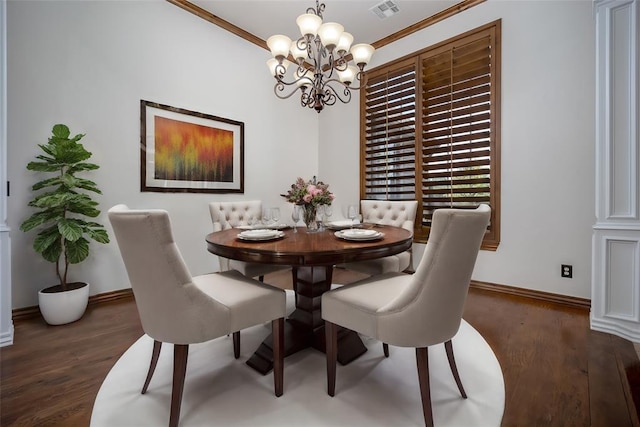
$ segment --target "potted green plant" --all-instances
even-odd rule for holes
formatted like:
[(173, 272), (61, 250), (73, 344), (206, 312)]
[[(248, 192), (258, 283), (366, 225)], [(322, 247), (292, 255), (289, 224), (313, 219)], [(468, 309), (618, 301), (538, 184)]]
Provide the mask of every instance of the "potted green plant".
[(54, 263), (58, 284), (41, 290), (39, 294), (39, 308), (46, 322), (53, 325), (69, 323), (81, 318), (86, 309), (89, 293), (89, 284), (82, 282), (68, 282), (68, 271), (71, 264), (78, 264), (89, 256), (89, 239), (102, 243), (109, 243), (108, 233), (102, 224), (84, 219), (97, 217), (101, 212), (97, 208), (98, 203), (91, 198), (88, 192), (102, 194), (93, 181), (76, 176), (80, 173), (100, 168), (96, 164), (85, 162), (92, 155), (79, 141), (86, 135), (80, 134), (70, 138), (70, 129), (65, 124), (55, 124), (47, 144), (38, 144), (44, 153), (35, 157), (39, 160), (28, 162), (27, 170), (54, 174), (54, 176), (41, 180), (32, 186), (32, 191), (39, 193), (27, 204), (37, 210), (21, 224), (20, 229), (25, 232), (35, 229), (40, 230), (33, 242), (33, 247), (45, 260)]

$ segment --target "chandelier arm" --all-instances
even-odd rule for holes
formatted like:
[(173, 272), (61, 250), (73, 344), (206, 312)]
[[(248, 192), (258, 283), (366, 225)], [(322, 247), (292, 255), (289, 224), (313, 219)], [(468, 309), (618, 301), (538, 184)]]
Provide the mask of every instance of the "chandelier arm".
[[(332, 79), (325, 82), (323, 86), (325, 96), (331, 99), (324, 101), (324, 105), (331, 105), (335, 104), (335, 100), (336, 98), (345, 104), (351, 101), (351, 93), (350, 88), (343, 83), (336, 79)], [(342, 94), (332, 86), (328, 84), (333, 82), (338, 83), (343, 88)]]
[[(275, 76), (276, 82), (276, 87), (280, 85), (279, 91), (284, 90), (284, 86), (291, 86), (295, 85), (297, 86), (301, 86), (299, 83), (304, 80), (308, 81), (310, 85), (314, 83), (314, 79), (310, 78), (308, 75), (311, 71), (306, 68), (303, 64), (298, 66), (298, 70), (294, 73), (294, 80), (289, 82), (284, 80), (284, 75), (279, 75)], [(300, 77), (295, 77), (296, 75)]]
[(315, 99), (315, 90), (312, 90), (308, 92), (304, 91), (302, 92), (300, 102), (301, 102), (301, 106), (306, 107), (313, 108), (313, 106)]
[(331, 106), (335, 104), (337, 99), (339, 99), (340, 98), (336, 96), (335, 91), (325, 88), (325, 90), (323, 94), (323, 97), (321, 101), (323, 105)]
[(345, 58), (339, 57), (338, 59), (334, 60), (332, 68), (333, 68), (337, 71), (344, 71), (346, 70), (348, 66), (348, 62), (343, 59)]
[(323, 75), (326, 71), (328, 73), (326, 76), (327, 79), (331, 79), (333, 77), (334, 71), (337, 67), (336, 68), (336, 63), (334, 60), (334, 56), (332, 52), (330, 55), (329, 53), (328, 61), (326, 65), (327, 70), (325, 71), (324, 67), (322, 67), (322, 71)]
[(310, 49), (310, 43), (308, 39), (307, 41), (307, 37), (303, 36), (296, 40), (296, 45), (299, 50), (304, 50), (308, 51), (309, 47)]
[(274, 71), (275, 71), (275, 75), (274, 77), (278, 80), (280, 80), (282, 75), (283, 77), (286, 72), (286, 69), (284, 65), (282, 63), (278, 63), (280, 64), (277, 64)]
[(299, 65), (295, 73), (294, 74), (294, 78), (297, 79), (292, 83), (296, 83), (299, 81), (303, 78), (308, 78), (306, 79), (312, 80), (308, 75), (313, 73), (313, 70), (311, 70), (304, 66), (304, 63)]
[(320, 5), (319, 0), (316, 0), (316, 8), (311, 7), (307, 8), (306, 13), (309, 13), (314, 14), (320, 17), (320, 18), (324, 17), (322, 15), (325, 9), (325, 5), (326, 4), (322, 3)]
[[(300, 87), (296, 86), (293, 89), (290, 93), (286, 94), (281, 94), (278, 92), (284, 92), (285, 90), (285, 85), (291, 85), (293, 84), (282, 82), (283, 81), (278, 81), (274, 86), (274, 92), (277, 97), (281, 99), (286, 99), (290, 98), (293, 94), (295, 94)], [(303, 89), (303, 93), (304, 95), (304, 91)]]
[(354, 80), (358, 80), (360, 82), (359, 86), (354, 86), (353, 81), (352, 83), (348, 85), (344, 83), (338, 79), (330, 79), (325, 82), (325, 84), (331, 82), (336, 82), (340, 84), (346, 88), (350, 90), (360, 90), (364, 88), (366, 86), (367, 82), (366, 73), (362, 72), (358, 72)]
[(355, 81), (356, 80), (360, 81), (359, 86), (353, 86), (353, 81), (351, 86), (349, 84), (349, 88), (353, 90), (359, 90), (363, 89), (366, 85), (368, 80), (367, 77), (366, 73), (363, 71), (359, 71), (356, 75)]

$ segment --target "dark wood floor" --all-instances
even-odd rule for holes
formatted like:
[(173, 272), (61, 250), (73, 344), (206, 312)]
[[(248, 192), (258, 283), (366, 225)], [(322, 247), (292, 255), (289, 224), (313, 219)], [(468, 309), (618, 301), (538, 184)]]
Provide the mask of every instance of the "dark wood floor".
[[(494, 351), (503, 369), (506, 391), (506, 404), (502, 426), (638, 426), (638, 417), (632, 400), (639, 395), (637, 388), (640, 366), (632, 344), (626, 340), (589, 330), (589, 316), (586, 310), (478, 289), (471, 289), (463, 317), (482, 334)], [(95, 397), (104, 378), (121, 354), (143, 334), (133, 299), (125, 299), (89, 307), (82, 320), (65, 326), (47, 326), (39, 317), (15, 321), (15, 345), (0, 349), (0, 426), (88, 426)], [(265, 281), (282, 286), (290, 282), (289, 275), (267, 276)], [(333, 281), (345, 283), (353, 278), (337, 270)]]

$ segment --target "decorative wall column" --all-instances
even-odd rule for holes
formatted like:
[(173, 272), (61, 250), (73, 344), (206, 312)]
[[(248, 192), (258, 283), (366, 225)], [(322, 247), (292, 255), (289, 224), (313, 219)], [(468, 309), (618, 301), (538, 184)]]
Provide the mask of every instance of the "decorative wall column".
[(640, 342), (640, 143), (638, 123), (640, 74), (639, 49), (640, 0), (596, 0), (594, 4), (596, 15), (596, 221), (593, 227), (592, 252), (592, 284), (591, 329), (614, 334), (636, 342)]
[(12, 304), (11, 295), (11, 253), (10, 230), (7, 224), (7, 99), (7, 48), (6, 1), (0, 1), (0, 8), (0, 347), (13, 344)]

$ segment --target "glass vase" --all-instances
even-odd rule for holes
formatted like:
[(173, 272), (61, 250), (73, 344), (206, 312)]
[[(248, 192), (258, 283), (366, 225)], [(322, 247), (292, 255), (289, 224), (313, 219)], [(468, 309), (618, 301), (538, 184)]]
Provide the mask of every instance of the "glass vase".
[(315, 232), (319, 231), (319, 227), (316, 215), (317, 213), (317, 207), (313, 205), (309, 204), (310, 205), (303, 205), (303, 220), (307, 228), (307, 232)]

